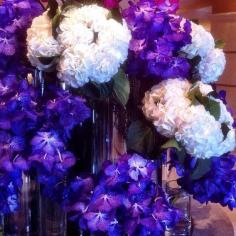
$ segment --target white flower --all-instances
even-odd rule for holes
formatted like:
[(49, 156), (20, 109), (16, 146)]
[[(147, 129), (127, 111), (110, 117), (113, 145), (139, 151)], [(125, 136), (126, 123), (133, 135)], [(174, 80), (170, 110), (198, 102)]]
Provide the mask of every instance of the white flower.
[[(197, 158), (209, 158), (215, 156), (220, 156), (235, 149), (235, 132), (233, 128), (233, 118), (221, 100), (211, 97), (215, 100), (220, 103), (221, 113), (219, 120), (217, 120), (207, 111), (203, 105), (191, 105), (191, 101), (187, 96), (192, 86), (187, 80), (173, 79), (168, 79), (153, 87), (150, 91), (146, 92), (143, 102), (143, 110), (144, 114), (154, 125), (159, 133), (167, 137), (171, 138), (175, 137), (185, 148), (188, 153)], [(212, 86), (199, 82), (194, 86), (199, 86), (201, 92), (204, 97), (213, 91)], [(226, 124), (230, 130), (225, 138), (222, 129), (222, 124)]]
[[(76, 88), (81, 86), (90, 81), (101, 83), (108, 82), (117, 73), (120, 66), (126, 59), (128, 55), (128, 48), (131, 35), (125, 23), (121, 24), (114, 20), (109, 18), (109, 11), (96, 5), (90, 5), (88, 6), (84, 6), (80, 8), (74, 7), (62, 13), (64, 17), (57, 30), (58, 34), (58, 41), (63, 49), (66, 53), (63, 52), (63, 55), (58, 67), (58, 77), (63, 81)], [(67, 56), (68, 52), (68, 48), (74, 48), (79, 46), (79, 50), (70, 49), (69, 52), (73, 65), (74, 66), (69, 66)], [(72, 59), (73, 56), (78, 59)]]
[(207, 55), (209, 51), (213, 50), (215, 46), (215, 44), (213, 36), (209, 32), (205, 30), (203, 26), (195, 24), (196, 23), (192, 22), (191, 23), (192, 33), (191, 31), (192, 40), (191, 44), (189, 44), (183, 47), (181, 50), (182, 51), (186, 53), (188, 58), (192, 59), (193, 58), (196, 56), (201, 56), (202, 58), (206, 56)]
[(69, 21), (66, 25), (64, 21), (68, 21), (68, 19), (65, 20), (64, 19), (60, 25), (60, 29), (63, 29), (63, 33), (59, 33), (57, 39), (63, 49), (67, 49), (66, 48), (75, 46), (78, 42), (82, 44), (89, 44), (93, 42), (94, 38), (94, 32), (90, 29), (88, 28), (84, 25), (80, 23), (74, 24), (70, 24)]
[(210, 93), (214, 91), (211, 85), (205, 84), (200, 81), (198, 81), (195, 86), (198, 86), (202, 95), (206, 96)]
[(90, 47), (89, 49), (88, 45), (77, 45), (77, 46), (66, 48), (68, 49), (64, 50), (61, 56), (58, 66), (58, 78), (63, 80), (66, 84), (75, 88), (80, 87), (89, 82), (88, 76), (91, 69), (91, 64), (90, 60), (85, 56), (90, 53)]
[(116, 57), (115, 52), (116, 54), (116, 50), (113, 54), (111, 49), (109, 52), (109, 49), (103, 48), (97, 48), (95, 47), (93, 52), (90, 57), (89, 57), (92, 64), (91, 70), (89, 74), (89, 76), (90, 80), (98, 83), (102, 83), (107, 82), (117, 73), (120, 66), (119, 61)]
[(186, 80), (173, 79), (169, 79), (164, 81), (157, 85), (152, 88), (151, 91), (146, 92), (145, 96), (143, 100), (143, 104), (144, 104), (142, 109), (144, 113), (148, 120), (151, 120), (154, 124), (158, 132), (167, 137), (173, 137), (178, 128), (178, 124), (181, 123), (182, 115), (190, 104), (190, 101), (183, 96), (185, 92), (189, 90), (192, 85)]
[(175, 135), (176, 140), (180, 142), (185, 148), (188, 153), (197, 158), (210, 158), (214, 156), (220, 156), (235, 149), (235, 133), (233, 128), (229, 125), (230, 130), (225, 140), (222, 131), (220, 122), (215, 120), (213, 116), (211, 116), (209, 112), (208, 113), (202, 105), (195, 106), (191, 106), (186, 112), (184, 121), (180, 126), (179, 124), (178, 130)]
[(28, 52), (27, 54), (28, 58), (33, 66), (38, 67), (38, 68), (43, 70), (45, 66), (40, 62), (39, 58), (44, 58), (45, 57), (50, 58), (58, 56), (60, 53), (60, 47), (57, 41), (53, 38), (52, 33), (52, 24), (50, 19), (47, 14), (47, 12), (45, 12), (40, 16), (35, 18), (32, 23), (31, 27), (28, 29), (27, 34), (27, 46)]
[(198, 66), (198, 69), (200, 77), (201, 77), (201, 81), (205, 83), (211, 83), (216, 82), (223, 73), (224, 69), (225, 69), (226, 61), (224, 53), (222, 49), (213, 49), (204, 57), (203, 57)]

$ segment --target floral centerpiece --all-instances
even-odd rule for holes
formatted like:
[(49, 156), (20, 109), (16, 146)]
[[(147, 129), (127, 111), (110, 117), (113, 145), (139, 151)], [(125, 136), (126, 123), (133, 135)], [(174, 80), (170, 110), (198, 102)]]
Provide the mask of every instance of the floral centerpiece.
[[(144, 116), (132, 122), (129, 128), (128, 137), (128, 149), (132, 151), (138, 151), (151, 157), (157, 153), (163, 153), (166, 160), (165, 149), (169, 149), (171, 167), (176, 167), (178, 174), (182, 177), (177, 181), (180, 185), (202, 203), (210, 201), (220, 203), (224, 206), (228, 205), (231, 209), (235, 207), (234, 183), (235, 185), (234, 170), (235, 157), (230, 153), (235, 150), (235, 136), (234, 121), (231, 111), (225, 102), (225, 92), (217, 93), (211, 84), (217, 81), (224, 71), (226, 61), (221, 42), (214, 40), (213, 36), (200, 25), (178, 16), (174, 15), (171, 8), (165, 11), (160, 11), (157, 4), (153, 1), (144, 1), (129, 5), (131, 6), (122, 12), (132, 33), (127, 71), (131, 76), (135, 76), (145, 88), (141, 93), (138, 103), (142, 110)], [(158, 143), (155, 139), (164, 140)], [(222, 174), (227, 172), (227, 177)], [(145, 122), (146, 118), (150, 123)], [(147, 144), (149, 148), (144, 148)]]
[[(226, 103), (223, 91), (217, 94), (212, 85), (222, 75), (226, 62), (222, 48), (203, 27), (177, 15), (178, 1), (150, 0), (130, 1), (125, 9), (118, 9), (119, 1), (105, 1), (103, 6), (99, 4), (86, 4), (76, 1), (48, 1), (48, 7), (45, 11), (37, 1), (17, 0), (4, 0), (0, 8), (0, 14), (4, 20), (0, 24), (0, 154), (0, 212), (7, 213), (17, 210), (22, 171), (36, 173), (38, 182), (42, 184), (45, 195), (58, 202), (82, 230), (97, 234), (120, 235), (162, 235), (166, 228), (174, 226), (181, 217), (181, 213), (172, 207), (163, 189), (153, 181), (153, 173), (158, 167), (156, 159), (166, 158), (168, 148), (170, 166), (176, 169), (180, 176), (178, 184), (202, 203), (212, 201), (235, 209), (235, 157), (229, 153), (235, 150), (235, 134), (233, 117)], [(77, 140), (81, 125), (94, 115), (94, 105), (97, 101), (111, 99), (122, 108), (122, 116), (127, 144), (127, 154), (120, 156), (114, 163), (110, 161), (104, 163), (99, 174), (83, 173), (78, 167), (80, 163), (78, 151), (73, 145), (79, 146), (83, 145)], [(41, 92), (35, 85), (37, 81), (40, 74)], [(134, 89), (136, 84), (140, 85), (138, 89)], [(135, 116), (129, 114), (134, 110)]]

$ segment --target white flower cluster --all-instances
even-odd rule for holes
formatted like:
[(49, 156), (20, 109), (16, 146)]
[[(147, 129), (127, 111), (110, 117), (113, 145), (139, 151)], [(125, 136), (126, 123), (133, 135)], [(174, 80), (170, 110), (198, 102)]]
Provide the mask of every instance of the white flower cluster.
[(224, 53), (222, 49), (214, 49), (208, 53), (206, 57), (203, 57), (198, 66), (198, 70), (201, 78), (201, 81), (204, 83), (212, 83), (216, 82), (223, 73), (224, 69), (225, 69), (226, 61)]
[(213, 36), (209, 32), (205, 30), (203, 26), (195, 24), (194, 22), (191, 22), (192, 33), (191, 31), (192, 40), (191, 44), (185, 46), (180, 50), (186, 53), (188, 58), (191, 59), (196, 56), (200, 56), (201, 60), (197, 68), (202, 82), (207, 83), (212, 83), (216, 82), (223, 73), (225, 68), (226, 62), (225, 56), (222, 49), (216, 49), (214, 40)]
[(191, 44), (189, 44), (183, 47), (182, 50), (184, 52), (187, 54), (188, 58), (192, 59), (193, 58), (197, 56), (205, 57), (208, 53), (209, 52), (214, 49), (215, 45), (214, 39), (212, 35), (207, 31), (205, 30), (203, 26), (196, 24), (193, 22), (191, 22), (191, 27), (192, 31), (191, 34), (192, 40)]
[[(82, 86), (89, 81), (100, 83), (108, 82), (118, 71), (122, 63), (127, 59), (129, 42), (131, 38), (131, 34), (127, 27), (126, 23), (122, 24), (110, 18), (110, 14), (107, 9), (94, 5), (86, 5), (88, 6), (79, 7), (75, 6), (61, 12), (62, 19), (57, 29), (57, 41), (54, 42), (59, 46), (61, 51), (57, 69), (59, 79), (63, 81), (68, 85), (77, 88)], [(49, 44), (49, 39), (53, 38), (51, 32), (49, 34), (49, 27), (51, 30), (51, 23), (49, 19), (44, 19), (45, 28), (33, 22), (32, 26), (29, 32), (34, 31), (39, 31), (37, 37), (42, 37)], [(38, 55), (37, 47), (34, 51), (30, 50), (28, 54), (29, 58), (33, 57), (37, 59)], [(49, 47), (44, 56), (52, 56), (53, 47)], [(35, 44), (34, 40), (28, 41), (28, 50)], [(42, 47), (39, 41), (37, 44)], [(45, 18), (44, 14), (41, 18)]]
[(27, 34), (27, 46), (28, 52), (27, 54), (28, 58), (32, 65), (42, 70), (44, 69), (44, 65), (40, 62), (39, 58), (52, 58), (60, 55), (61, 52), (60, 47), (57, 41), (53, 38), (52, 33), (52, 23), (46, 12), (44, 12), (41, 16), (34, 18), (31, 28), (28, 29)]
[[(151, 91), (146, 92), (143, 102), (143, 111), (147, 119), (151, 120), (160, 134), (170, 138), (174, 137), (179, 142), (183, 145), (188, 153), (197, 158), (209, 158), (215, 156), (220, 156), (235, 149), (235, 132), (233, 128), (233, 119), (231, 115), (227, 110), (226, 107), (220, 99), (214, 99), (220, 103), (221, 111), (221, 115), (219, 120), (217, 120), (207, 111), (203, 105), (191, 105), (191, 101), (188, 97), (188, 95), (192, 85), (186, 80), (174, 79), (170, 79), (160, 83), (152, 88)], [(203, 96), (205, 96), (212, 91), (212, 87), (199, 81), (198, 85)], [(223, 123), (228, 125), (229, 131), (226, 138), (224, 136), (221, 127)]]

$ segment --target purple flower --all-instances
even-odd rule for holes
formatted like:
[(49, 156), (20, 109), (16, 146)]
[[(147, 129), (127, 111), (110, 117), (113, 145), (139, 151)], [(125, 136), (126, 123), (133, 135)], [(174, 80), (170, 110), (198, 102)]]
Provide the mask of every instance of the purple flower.
[(119, 6), (119, 1), (117, 0), (103, 0), (103, 4), (105, 8), (110, 9), (118, 8)]
[(132, 201), (127, 200), (126, 202), (125, 200), (125, 205), (128, 210), (129, 210), (129, 215), (130, 213), (131, 217), (135, 217), (133, 218), (139, 217), (143, 214), (149, 211), (150, 209), (151, 198), (144, 198), (138, 199), (137, 200), (139, 201), (136, 201), (136, 199), (132, 199)]
[(136, 154), (135, 154), (128, 160), (129, 168), (129, 174), (131, 178), (132, 179), (136, 181), (141, 177), (145, 178), (146, 177), (150, 176), (154, 169), (155, 165), (154, 163), (151, 163), (147, 161), (147, 160)]
[(174, 13), (178, 10), (179, 6), (179, 0), (155, 0), (155, 1), (157, 5), (159, 10), (164, 11), (170, 13)]
[[(0, 53), (1, 57), (0, 62), (0, 74), (4, 73), (8, 71), (13, 72), (20, 72), (18, 74), (24, 73), (24, 76), (26, 76), (26, 72), (23, 65), (27, 65), (27, 61), (25, 59), (25, 47), (26, 31), (30, 24), (33, 18), (41, 13), (43, 9), (39, 2), (35, 0), (24, 0), (26, 1), (18, 0), (4, 0), (0, 6), (0, 15), (1, 19), (0, 26)], [(5, 64), (1, 62), (1, 59), (4, 59)]]
[(135, 154), (135, 155), (131, 157), (128, 161), (129, 167), (130, 167), (129, 174), (132, 179), (137, 181), (138, 180), (140, 175), (143, 177), (146, 177), (147, 175), (148, 174), (146, 164), (147, 166), (147, 160), (144, 159), (140, 156)]
[(7, 56), (11, 56), (15, 54), (16, 50), (15, 45), (16, 47), (16, 40), (15, 35), (4, 30), (1, 30), (0, 28), (0, 54), (6, 55)]
[(180, 17), (169, 14), (177, 10), (178, 6), (178, 1), (151, 1), (141, 0), (136, 3), (130, 3), (130, 7), (123, 11), (123, 16), (127, 23), (132, 35), (129, 48), (130, 50), (127, 67), (127, 73), (131, 75), (135, 75), (141, 78), (155, 78), (159, 81), (161, 79), (181, 77), (188, 77), (191, 68), (187, 59), (179, 56), (178, 57), (180, 49), (191, 42), (191, 26), (190, 22)]
[(177, 78), (175, 77), (186, 78), (188, 76), (190, 69), (190, 65), (187, 60), (187, 59), (179, 57), (172, 57), (171, 61), (168, 63), (167, 68), (163, 72), (162, 76), (166, 78)]
[(234, 183), (229, 192), (228, 191), (224, 197), (223, 202), (223, 204), (227, 205), (232, 211), (235, 207), (236, 209), (236, 183)]
[(135, 52), (136, 53), (143, 51), (143, 50), (146, 46), (146, 39), (131, 39), (131, 40), (130, 44), (129, 49)]
[(85, 213), (84, 214), (83, 216), (86, 221), (87, 219), (87, 224), (88, 228), (91, 232), (100, 231), (104, 232), (108, 231), (110, 223), (111, 223), (112, 219), (112, 215), (111, 215), (108, 213), (106, 213), (98, 211), (98, 212), (89, 211)]
[[(178, 171), (177, 173), (181, 175), (181, 179), (178, 179), (178, 184), (186, 191), (193, 195), (193, 197), (201, 203), (209, 203), (207, 202), (219, 203), (223, 206), (227, 206), (231, 209), (236, 208), (234, 197), (235, 199), (236, 173), (235, 169), (236, 158), (234, 155), (228, 154), (218, 157), (214, 157), (210, 159), (210, 168), (207, 172), (203, 172), (203, 174), (197, 178), (193, 178), (192, 175), (195, 171), (202, 171), (203, 167), (199, 166), (199, 160), (193, 157), (187, 155), (185, 159), (181, 163), (175, 153), (172, 149), (171, 165), (176, 167)], [(209, 162), (209, 160), (201, 160), (203, 163), (200, 165), (204, 166), (204, 161)]]
[[(171, 208), (166, 200), (165, 194), (155, 184), (151, 178), (151, 174), (155, 168), (154, 162), (145, 159), (135, 153), (134, 155), (124, 155), (119, 158), (115, 164), (108, 163), (104, 163), (104, 169), (98, 177), (98, 184), (93, 191), (90, 190), (90, 195), (88, 198), (88, 191), (84, 189), (85, 184), (80, 178), (71, 185), (69, 193), (72, 204), (68, 203), (66, 208), (71, 219), (78, 221), (83, 230), (96, 233), (102, 233), (110, 235), (120, 236), (126, 234), (133, 236), (138, 235), (147, 235), (162, 234), (167, 225), (173, 225), (177, 222), (178, 214), (176, 210)], [(147, 219), (151, 219), (152, 228), (147, 224)], [(125, 179), (120, 177), (125, 175)], [(84, 192), (86, 197), (82, 196)], [(132, 174), (130, 175), (129, 170)]]
[(52, 131), (53, 132), (46, 132), (40, 131), (42, 132), (38, 132), (36, 136), (31, 140), (31, 144), (34, 151), (39, 151), (53, 155), (54, 154), (60, 152), (58, 151), (64, 148), (64, 144), (63, 143), (59, 138), (56, 132)]
[(123, 12), (123, 16), (128, 19), (128, 23), (132, 22), (135, 18), (136, 21), (136, 19), (141, 22), (142, 21), (148, 22), (151, 21), (154, 16), (156, 11), (156, 7), (153, 1), (141, 0), (138, 5), (130, 1), (129, 4), (130, 4), (129, 8), (124, 10)]
[[(50, 120), (54, 123), (51, 125), (55, 127), (59, 130), (64, 129), (60, 132), (63, 134), (63, 138), (67, 139), (70, 138), (72, 129), (76, 126), (83, 122), (90, 117), (91, 113), (90, 109), (85, 105), (85, 100), (80, 97), (76, 96), (74, 96), (68, 92), (62, 91), (64, 90), (60, 90), (56, 89), (57, 93), (53, 96), (56, 98), (51, 99), (46, 105), (45, 109), (46, 119)], [(54, 89), (55, 91), (55, 88), (51, 88)]]
[(74, 155), (70, 152), (65, 152), (61, 153), (58, 153), (59, 161), (58, 163), (57, 161), (55, 168), (60, 171), (65, 172), (74, 165), (75, 165), (76, 161), (76, 159)]
[(226, 91), (224, 90), (220, 90), (218, 93), (218, 98), (226, 105), (227, 104), (226, 97)]
[(28, 159), (31, 163), (35, 163), (42, 164), (45, 169), (49, 172), (51, 172), (55, 161), (55, 157), (46, 153), (47, 154), (42, 155), (41, 153), (36, 153), (38, 154), (31, 155)]
[(105, 212), (109, 212), (114, 209), (119, 207), (121, 205), (122, 201), (122, 195), (114, 193), (107, 191), (103, 188), (99, 186), (94, 190), (94, 191), (89, 208), (91, 209), (100, 211)]
[(111, 185), (116, 185), (118, 183), (122, 183), (128, 180), (128, 164), (126, 163), (120, 162), (122, 163), (112, 164), (108, 166), (104, 169), (104, 172), (106, 176), (106, 180), (105, 181), (108, 186)]

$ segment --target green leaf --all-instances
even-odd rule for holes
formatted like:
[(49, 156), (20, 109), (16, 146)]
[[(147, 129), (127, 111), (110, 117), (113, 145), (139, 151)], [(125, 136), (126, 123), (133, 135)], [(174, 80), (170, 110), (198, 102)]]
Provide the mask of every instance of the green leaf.
[(215, 47), (220, 49), (224, 49), (225, 45), (225, 42), (222, 40), (216, 40), (215, 43)]
[(52, 63), (55, 58), (56, 57), (38, 57), (39, 61), (44, 65), (48, 65)]
[(220, 103), (208, 97), (202, 97), (201, 102), (203, 106), (204, 104), (205, 109), (210, 112), (211, 115), (217, 120), (219, 120), (221, 112)]
[(78, 93), (84, 96), (89, 99), (94, 100), (104, 100), (110, 97), (113, 85), (113, 81), (109, 81), (111, 82), (99, 84), (94, 82), (91, 82), (87, 84), (81, 88), (77, 90)]
[(181, 151), (181, 148), (179, 144), (176, 140), (177, 139), (170, 139), (170, 140), (165, 143), (165, 144), (161, 146), (162, 149), (175, 148), (179, 151)]
[(134, 151), (138, 153), (148, 154), (152, 152), (154, 145), (155, 141), (155, 137), (152, 128), (148, 126), (139, 120), (132, 122), (128, 129), (127, 140), (127, 147), (128, 151)]
[(61, 12), (58, 8), (56, 12), (56, 13), (52, 19), (52, 33), (54, 38), (56, 39), (57, 35), (57, 31), (56, 31), (61, 21), (62, 18), (61, 13)]
[(217, 99), (219, 98), (217, 97), (219, 97), (217, 92), (215, 91), (212, 91), (206, 95), (212, 97), (213, 97)]
[(197, 105), (195, 104), (199, 104), (198, 98), (202, 96), (199, 86), (196, 86), (194, 83), (193, 85), (190, 89), (188, 94), (188, 98), (192, 101), (192, 104)]
[(111, 15), (110, 18), (114, 19), (119, 22), (121, 23), (122, 22), (122, 18), (119, 8), (113, 8), (115, 9), (111, 9), (110, 12)]
[(81, 7), (83, 6), (82, 1), (79, 2), (75, 0), (68, 0), (62, 5), (61, 9), (64, 13), (65, 12), (75, 7)]
[(190, 63), (192, 66), (192, 67), (196, 67), (200, 62), (201, 61), (201, 57), (198, 55), (199, 56), (195, 56), (192, 60), (191, 58)]
[(203, 96), (200, 90), (200, 88), (199, 86), (195, 86), (191, 88), (188, 94), (188, 98), (193, 102), (191, 103), (195, 105), (200, 104), (202, 104), (209, 113), (217, 120), (219, 120), (221, 112), (220, 103), (212, 99), (211, 97), (207, 96)]
[(48, 9), (49, 7), (48, 15), (52, 20), (56, 14), (57, 11), (59, 6), (58, 5), (57, 1), (55, 0), (48, 0)]
[(125, 106), (127, 103), (129, 98), (130, 90), (130, 86), (129, 81), (126, 75), (123, 71), (124, 70), (119, 70), (119, 71), (113, 78), (113, 93), (116, 99), (121, 105)]
[(212, 160), (210, 159), (198, 159), (196, 166), (194, 170), (191, 174), (191, 179), (194, 180), (200, 179), (202, 177), (206, 174), (211, 170), (211, 166)]
[(227, 123), (222, 123), (221, 125), (221, 129), (224, 136), (224, 140), (223, 141), (227, 138), (228, 132), (229, 134), (230, 129)]

